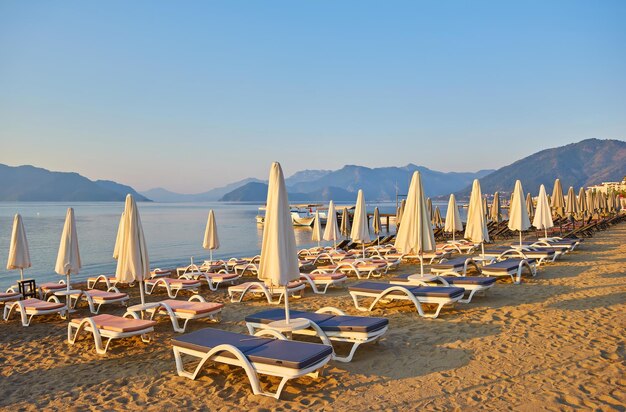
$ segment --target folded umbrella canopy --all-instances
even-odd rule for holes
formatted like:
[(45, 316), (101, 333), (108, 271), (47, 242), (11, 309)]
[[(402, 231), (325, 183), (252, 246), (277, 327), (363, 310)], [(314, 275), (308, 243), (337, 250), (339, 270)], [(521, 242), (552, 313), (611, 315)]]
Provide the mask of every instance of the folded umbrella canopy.
[[(73, 208), (68, 208), (60, 242), (55, 268), (55, 272), (60, 275), (66, 276), (67, 291), (70, 292), (70, 275), (79, 273), (82, 266), (81, 262), (76, 225)], [(66, 301), (67, 307), (70, 308), (70, 295), (66, 294)]]
[(444, 231), (448, 233), (452, 233), (453, 242), (455, 240), (455, 232), (463, 230), (463, 225), (462, 223), (454, 194), (451, 194), (449, 200), (446, 216), (445, 222)]
[(468, 211), (467, 223), (465, 229), (465, 233), (464, 237), (475, 243), (480, 243), (481, 245), (483, 256), (484, 258), (484, 243), (489, 241), (489, 236), (485, 214), (483, 208), (482, 195), (479, 181), (476, 178), (473, 182)]
[(274, 162), (271, 167), (268, 186), (267, 202), (261, 254), (258, 277), (263, 280), (270, 287), (284, 287), (285, 309), (285, 323), (289, 324), (290, 320), (289, 313), (289, 303), (287, 287), (289, 282), (298, 280), (300, 275), (296, 245), (289, 203), (282, 168), (278, 162)]
[(397, 209), (396, 218), (396, 227), (399, 227), (402, 217), (403, 216), (406, 204), (406, 199), (403, 199), (400, 204), (399, 208)]
[(7, 270), (20, 270), (20, 280), (24, 281), (23, 270), (32, 266), (29, 251), (29, 247), (21, 215), (17, 213), (14, 217), (13, 226), (9, 250), (9, 254), (7, 264)]
[(522, 244), (522, 232), (530, 228), (530, 222), (525, 205), (525, 198), (522, 186), (521, 181), (517, 179), (513, 195), (513, 200), (510, 207), (510, 214), (508, 224), (508, 228), (511, 230), (519, 230), (519, 235), (520, 247)]
[(526, 207), (529, 217), (529, 219), (532, 219), (535, 214), (535, 210), (531, 194), (530, 195), (530, 191), (526, 196)]
[(420, 173), (415, 171), (412, 177), (406, 202), (405, 211), (403, 215), (403, 222), (398, 231), (395, 242), (394, 247), (404, 254), (420, 254), (420, 266), (421, 274), (424, 275), (422, 253), (435, 250), (436, 246), (430, 219), (428, 212), (423, 190)]
[(431, 198), (429, 196), (426, 200), (426, 203), (429, 217), (431, 221), (431, 223), (434, 223), (434, 212)]
[(565, 202), (562, 188), (560, 180), (558, 177), (555, 181), (552, 195), (551, 204), (554, 215), (558, 217), (565, 217)]
[(215, 220), (214, 211), (210, 209), (208, 216), (208, 218), (203, 241), (203, 248), (210, 251), (210, 261), (213, 262), (213, 250), (219, 249), (220, 245), (218, 235), (217, 228)]
[(363, 252), (363, 256), (365, 259), (365, 243), (370, 242), (371, 240), (368, 227), (368, 221), (364, 196), (362, 190), (358, 191), (353, 223), (350, 238), (351, 236), (352, 241), (362, 243)]
[(323, 239), (327, 241), (334, 241), (334, 248), (336, 248), (336, 241), (341, 235), (337, 222), (337, 218), (333, 200), (331, 200), (329, 204), (327, 219), (325, 230), (323, 235)]
[(320, 247), (320, 242), (322, 239), (323, 234), (322, 232), (319, 211), (316, 210), (314, 223), (312, 235), (312, 241), (317, 242), (318, 248)]
[(351, 227), (349, 215), (347, 207), (346, 206), (343, 210), (342, 214), (341, 227), (341, 234), (347, 238), (350, 234)]
[(585, 190), (583, 187), (580, 187), (577, 199), (578, 206), (578, 210), (580, 218), (584, 220), (588, 214), (588, 208)]
[(378, 235), (382, 232), (381, 228), (380, 213), (378, 207), (375, 207), (373, 217), (373, 225), (372, 223), (374, 233), (377, 237), (377, 240), (379, 246), (380, 244), (380, 238)]
[(496, 191), (494, 194), (493, 202), (491, 206), (489, 217), (491, 221), (498, 223), (501, 221), (501, 213), (502, 215), (500, 201), (499, 197), (499, 193)]
[(553, 223), (551, 210), (550, 206), (548, 202), (547, 195), (543, 183), (540, 187), (539, 194), (537, 200), (537, 206), (534, 217), (533, 222), (533, 226), (538, 229), (544, 229), (544, 235), (547, 239), (547, 229), (554, 227)]
[(144, 279), (149, 276), (150, 270), (148, 252), (138, 208), (132, 195), (128, 194), (126, 198), (124, 211), (117, 234), (121, 233), (119, 244), (116, 244), (117, 255), (116, 280), (121, 283), (129, 283), (138, 282), (140, 290), (141, 305), (145, 305), (145, 300)]
[(435, 228), (439, 228), (443, 226), (443, 218), (442, 218), (440, 210), (438, 206), (435, 207), (435, 208), (433, 220), (433, 224)]
[(565, 211), (568, 216), (573, 217), (577, 216), (578, 212), (577, 201), (575, 192), (573, 187), (571, 185), (568, 190), (566, 202), (566, 206)]

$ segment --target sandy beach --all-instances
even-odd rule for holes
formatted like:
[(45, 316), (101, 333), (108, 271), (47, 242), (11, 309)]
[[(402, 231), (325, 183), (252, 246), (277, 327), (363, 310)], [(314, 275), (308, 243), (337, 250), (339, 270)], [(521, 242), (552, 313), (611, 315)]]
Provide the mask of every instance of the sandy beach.
[[(626, 301), (626, 224), (620, 224), (585, 241), (582, 247), (554, 263), (541, 267), (536, 278), (524, 278), (522, 286), (500, 280), (488, 295), (443, 311), (438, 320), (420, 318), (410, 305), (396, 304), (373, 311), (371, 316), (387, 316), (390, 320), (390, 330), (378, 343), (361, 346), (351, 363), (330, 362), (319, 379), (305, 377), (288, 382), (280, 401), (253, 395), (244, 373), (238, 368), (209, 364), (195, 382), (176, 375), (170, 341), (174, 334), (165, 318), (158, 324), (151, 345), (135, 339), (115, 341), (106, 356), (96, 355), (90, 335), (71, 347), (66, 340), (66, 322), (57, 317), (38, 319), (28, 328), (23, 328), (15, 317), (2, 325), (1, 343), (0, 408), (4, 410), (119, 410), (123, 409), (166, 410), (177, 408), (192, 410), (364, 410), (420, 409), (437, 410), (474, 409), (499, 410), (624, 410), (626, 406), (625, 340), (624, 336)], [(240, 304), (226, 304), (220, 325), (199, 321), (190, 324), (188, 331), (209, 327), (245, 332), (244, 317), (269, 306), (264, 300), (249, 300)], [(293, 301), (293, 308), (310, 310), (333, 305), (351, 314), (359, 314), (345, 290), (332, 290), (326, 297), (307, 292), (303, 299)], [(204, 286), (202, 293), (209, 301), (227, 302), (225, 290), (211, 293)], [(123, 315), (122, 307), (103, 311)], [(277, 385), (278, 379), (262, 379), (265, 384)], [(137, 289), (130, 290), (133, 302), (138, 302)], [(87, 310), (83, 306), (75, 316), (87, 316)], [(165, 295), (151, 295), (148, 300), (162, 300)], [(412, 271), (412, 267), (404, 265), (398, 272)], [(339, 353), (348, 347), (338, 345)]]

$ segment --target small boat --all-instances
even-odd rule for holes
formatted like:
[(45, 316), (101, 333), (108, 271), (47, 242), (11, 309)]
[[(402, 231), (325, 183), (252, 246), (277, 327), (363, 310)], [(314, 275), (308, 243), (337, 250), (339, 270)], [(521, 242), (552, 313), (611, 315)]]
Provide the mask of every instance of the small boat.
[[(326, 224), (327, 213), (317, 209), (322, 207), (324, 205), (318, 204), (296, 204), (290, 206), (292, 220), (293, 226), (313, 226), (315, 219), (315, 212), (319, 210), (320, 220), (321, 224)], [(266, 206), (264, 206), (259, 208), (259, 213), (256, 217), (256, 222), (260, 224), (264, 224)]]

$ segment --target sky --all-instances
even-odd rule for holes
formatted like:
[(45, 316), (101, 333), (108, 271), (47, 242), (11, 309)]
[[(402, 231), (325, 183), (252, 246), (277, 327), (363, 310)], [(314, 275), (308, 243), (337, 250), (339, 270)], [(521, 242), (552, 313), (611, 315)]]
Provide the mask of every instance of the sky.
[(92, 179), (111, 179), (144, 190), (158, 186), (182, 193), (196, 193), (250, 176), (267, 178), (271, 161), (280, 161), (287, 176), (301, 169), (337, 169), (348, 163), (372, 167), (418, 164), (440, 171), (470, 171), (500, 167), (540, 150), (590, 138), (626, 139), (626, 1), (336, 1), (102, 1), (0, 1), (0, 163), (12, 165), (31, 164), (57, 171), (76, 171)]

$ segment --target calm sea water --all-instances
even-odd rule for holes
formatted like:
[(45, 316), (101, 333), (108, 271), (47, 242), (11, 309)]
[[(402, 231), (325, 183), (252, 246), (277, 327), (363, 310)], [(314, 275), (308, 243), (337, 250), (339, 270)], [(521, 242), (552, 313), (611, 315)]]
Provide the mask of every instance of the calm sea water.
[[(81, 274), (71, 277), (77, 280), (85, 279), (89, 276), (114, 272), (116, 262), (112, 256), (119, 219), (124, 207), (124, 202), (85, 202), (67, 203), (45, 202), (0, 202), (0, 289), (8, 288), (19, 276), (19, 271), (6, 271), (6, 265), (14, 213), (20, 213), (23, 218), (29, 244), (32, 267), (25, 271), (25, 277), (35, 278), (38, 283), (57, 280), (62, 278), (53, 271), (67, 208), (74, 207), (82, 264)], [(169, 267), (188, 264), (192, 255), (198, 263), (208, 258), (209, 253), (201, 247), (208, 213), (211, 208), (215, 213), (221, 247), (213, 253), (215, 258), (224, 258), (236, 256), (252, 256), (260, 253), (262, 238), (262, 226), (256, 224), (255, 218), (259, 204), (210, 202), (212, 203), (138, 203), (147, 244), (151, 267)], [(316, 245), (311, 240), (312, 229), (297, 227), (295, 231), (298, 248)], [(382, 213), (395, 213), (395, 203), (367, 204), (368, 211), (372, 212), (376, 205)], [(434, 202), (445, 216), (446, 204)]]

